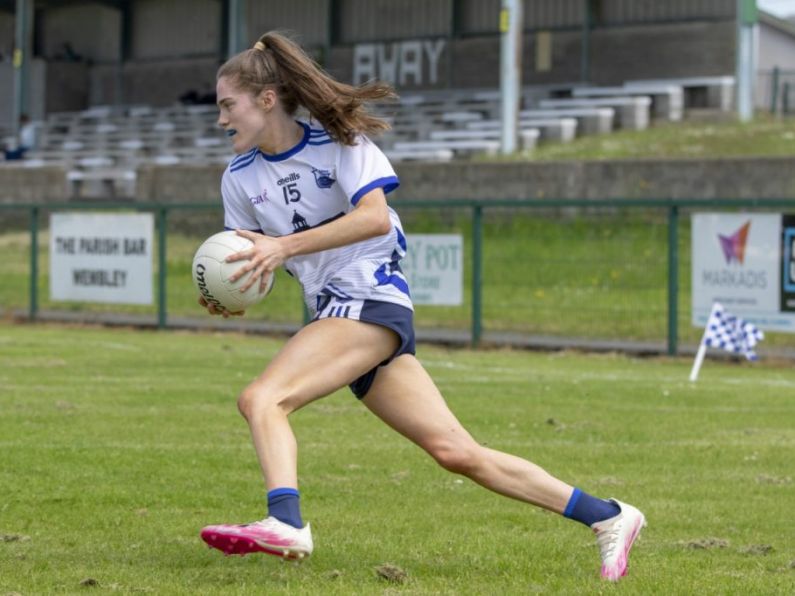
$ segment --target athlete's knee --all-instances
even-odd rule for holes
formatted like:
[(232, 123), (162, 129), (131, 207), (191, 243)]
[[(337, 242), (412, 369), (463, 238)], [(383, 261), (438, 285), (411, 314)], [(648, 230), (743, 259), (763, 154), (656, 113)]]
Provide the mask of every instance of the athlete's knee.
[(260, 383), (252, 383), (242, 390), (238, 397), (237, 403), (238, 409), (241, 414), (246, 420), (250, 420), (264, 416), (281, 415), (289, 414), (289, 409), (285, 406), (288, 401), (286, 392), (276, 390), (276, 389)]
[(478, 467), (480, 459), (480, 446), (473, 441), (454, 441), (443, 439), (431, 442), (426, 448), (428, 452), (441, 467), (453, 473), (469, 476)]

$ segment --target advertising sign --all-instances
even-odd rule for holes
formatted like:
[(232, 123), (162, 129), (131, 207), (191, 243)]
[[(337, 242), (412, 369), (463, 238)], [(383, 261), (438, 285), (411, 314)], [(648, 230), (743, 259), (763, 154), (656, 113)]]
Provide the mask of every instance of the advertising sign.
[(795, 262), (792, 257), (795, 238), (795, 217), (778, 214), (699, 213), (692, 215), (692, 324), (698, 328), (705, 325), (714, 302), (721, 303), (727, 311), (767, 330), (795, 332)]
[(50, 214), (50, 287), (51, 299), (55, 301), (77, 301), (128, 304), (153, 304), (152, 273), (153, 217), (151, 213), (133, 214), (106, 214), (75, 212)]
[(463, 239), (461, 235), (447, 234), (409, 234), (407, 238), (407, 254), (401, 261), (401, 267), (408, 281), (412, 299), (415, 304), (434, 305), (461, 305), (463, 301)]
[(781, 306), (782, 312), (795, 313), (795, 215), (785, 215), (782, 219), (782, 250), (783, 254), (782, 263)]

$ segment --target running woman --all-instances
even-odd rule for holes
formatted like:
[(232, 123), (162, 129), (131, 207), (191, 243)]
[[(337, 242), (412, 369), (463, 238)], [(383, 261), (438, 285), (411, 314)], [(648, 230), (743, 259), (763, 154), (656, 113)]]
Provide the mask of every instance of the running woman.
[[(297, 445), (287, 417), (302, 407), (348, 385), (357, 398), (386, 424), (418, 445), (447, 470), (465, 476), (496, 493), (548, 509), (589, 526), (595, 532), (602, 559), (601, 576), (614, 582), (626, 573), (630, 549), (646, 521), (639, 509), (618, 500), (601, 500), (567, 484), (527, 460), (479, 445), (458, 421), (416, 356), (412, 304), (408, 285), (399, 264), (407, 249), (399, 217), (387, 204), (385, 196), (400, 184), (390, 162), (366, 135), (382, 132), (389, 124), (365, 112), (365, 102), (395, 97), (391, 87), (375, 82), (356, 87), (337, 82), (312, 61), (295, 42), (273, 31), (222, 65), (217, 74), (218, 124), (225, 130), (237, 155), (225, 170), (221, 183), (226, 227), (253, 241), (253, 247), (230, 257), (230, 261), (249, 261), (235, 273), (234, 279), (249, 276), (244, 289), (258, 282), (264, 286), (268, 275), (282, 265), (300, 283), (312, 320), (288, 341), (260, 375), (241, 392), (237, 406), (248, 423), (267, 489), (268, 514), (263, 520), (241, 525), (211, 525), (200, 531), (204, 542), (230, 555), (262, 552), (292, 559), (306, 558), (314, 550), (310, 525), (301, 518), (297, 477)], [(213, 315), (243, 314), (220, 311), (200, 297), (199, 302)], [(308, 121), (295, 119), (299, 107), (309, 113)]]

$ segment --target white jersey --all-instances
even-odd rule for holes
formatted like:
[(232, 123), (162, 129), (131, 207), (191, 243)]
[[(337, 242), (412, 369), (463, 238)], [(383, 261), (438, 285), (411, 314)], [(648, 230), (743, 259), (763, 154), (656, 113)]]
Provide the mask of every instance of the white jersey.
[[(388, 159), (366, 136), (360, 135), (353, 147), (334, 142), (325, 131), (299, 121), (304, 130), (303, 138), (295, 147), (281, 154), (267, 155), (256, 148), (231, 160), (222, 178), (222, 191), (226, 229), (256, 230), (274, 238), (296, 233), (328, 223), (352, 211), (363, 195), (378, 187), (387, 193), (398, 187), (399, 181)], [(388, 302), (412, 308), (408, 285), (398, 263), (406, 253), (406, 241), (397, 214), (389, 207), (391, 230), (383, 235), (342, 247), (290, 258), (285, 263), (285, 269), (301, 283), (306, 304), (312, 315), (358, 317), (358, 313), (349, 312), (352, 304), (358, 309), (365, 299)], [(341, 309), (335, 314), (328, 315), (335, 307)]]

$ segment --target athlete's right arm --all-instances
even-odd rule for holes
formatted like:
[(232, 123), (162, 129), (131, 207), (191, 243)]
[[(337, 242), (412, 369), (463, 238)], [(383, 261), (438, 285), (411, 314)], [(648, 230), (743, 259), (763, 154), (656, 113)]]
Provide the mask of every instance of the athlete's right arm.
[(298, 233), (276, 238), (238, 229), (238, 234), (251, 240), (255, 246), (227, 258), (227, 262), (243, 260), (248, 260), (247, 264), (243, 266), (230, 277), (230, 281), (235, 281), (250, 272), (250, 279), (240, 289), (244, 292), (256, 282), (264, 284), (265, 275), (279, 267), (289, 258), (348, 245), (388, 233), (392, 226), (385, 196), (381, 188), (375, 188), (363, 196), (351, 212), (327, 224)]

